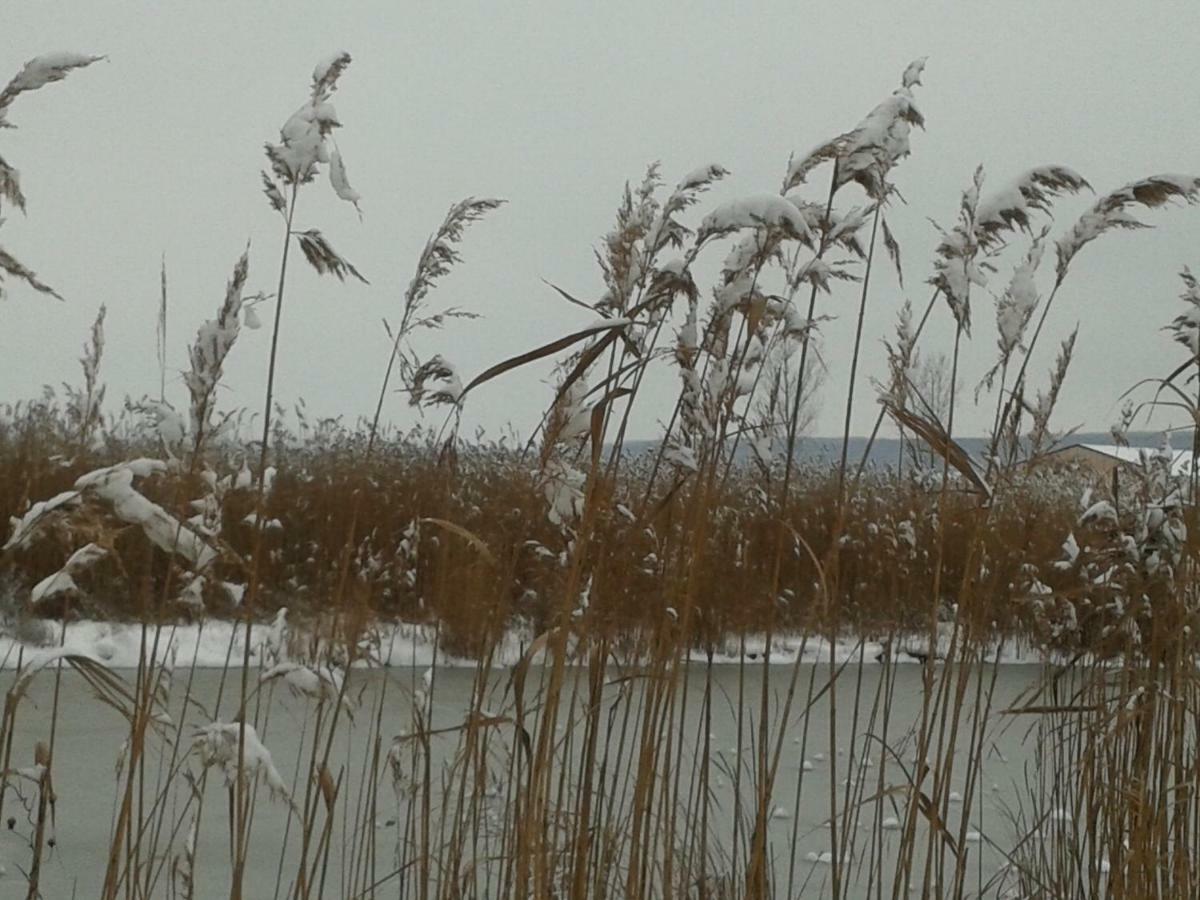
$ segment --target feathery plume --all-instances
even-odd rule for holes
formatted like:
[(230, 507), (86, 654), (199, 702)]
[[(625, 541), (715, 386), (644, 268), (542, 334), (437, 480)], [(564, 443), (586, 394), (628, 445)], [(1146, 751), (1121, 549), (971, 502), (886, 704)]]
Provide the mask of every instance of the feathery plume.
[(1040, 453), (1046, 446), (1047, 440), (1054, 436), (1049, 428), (1049, 421), (1058, 398), (1070, 364), (1078, 331), (1077, 327), (1061, 344), (1054, 368), (1051, 373), (1050, 383), (1046, 392), (1038, 391), (1037, 401), (1030, 411), (1033, 419), (1029, 442), (1034, 454)]
[(881, 402), (885, 401), (901, 408), (906, 407), (911, 385), (911, 374), (916, 366), (916, 334), (913, 328), (911, 301), (906, 300), (898, 313), (895, 331), (895, 342), (884, 340), (884, 345), (888, 356), (889, 383), (883, 390)]
[(834, 191), (853, 181), (859, 183), (871, 198), (879, 202), (886, 200), (891, 189), (886, 179), (890, 170), (911, 152), (909, 138), (913, 126), (924, 128), (924, 118), (915, 103), (912, 88), (920, 84), (926, 58), (922, 57), (910, 63), (902, 73), (901, 86), (872, 110), (852, 131), (819, 145), (803, 156), (790, 159), (782, 190), (785, 194), (805, 181), (809, 173), (823, 162), (832, 161), (836, 163)]
[(348, 275), (365, 284), (369, 284), (368, 280), (347, 260), (335, 250), (319, 229), (312, 228), (296, 233), (302, 252), (307, 260), (319, 274), (332, 274), (344, 282)]
[(987, 264), (978, 260), (980, 248), (976, 226), (978, 204), (983, 181), (983, 170), (980, 166), (976, 171), (971, 186), (964, 191), (960, 202), (959, 223), (950, 232), (942, 231), (942, 239), (935, 251), (934, 274), (928, 281), (943, 293), (956, 320), (959, 329), (970, 336), (970, 312), (969, 297), (971, 285), (985, 286)]
[(200, 443), (207, 432), (212, 412), (213, 395), (221, 377), (223, 364), (239, 333), (243, 290), (248, 273), (248, 249), (241, 256), (227, 285), (225, 298), (215, 319), (208, 320), (199, 328), (194, 342), (188, 349), (190, 369), (183, 377), (191, 398), (190, 408), (193, 439)]
[(747, 228), (775, 228), (795, 239), (804, 239), (810, 236), (809, 226), (806, 218), (794, 204), (777, 194), (759, 194), (734, 200), (721, 204), (703, 219), (697, 237), (699, 243), (712, 237)]
[(1043, 255), (1045, 239), (1048, 229), (1044, 229), (1034, 240), (1025, 258), (1015, 267), (1008, 285), (996, 305), (998, 340), (1001, 362), (1005, 364), (1022, 341), (1025, 331), (1039, 299), (1034, 277)]
[(1070, 168), (1057, 165), (1035, 167), (1023, 173), (1007, 187), (981, 201), (977, 210), (976, 223), (977, 236), (980, 246), (989, 250), (1001, 244), (1004, 233), (1019, 230), (1031, 233), (1031, 212), (1049, 214), (1051, 201), (1062, 194), (1074, 194), (1091, 187), (1087, 180)]
[[(453, 405), (457, 404), (463, 392), (463, 385), (455, 366), (439, 354), (434, 356), (413, 370), (408, 388), (410, 395), (410, 405), (416, 406)], [(430, 389), (429, 384), (437, 384), (436, 388)]]
[(12, 101), (22, 93), (39, 89), (51, 83), (63, 80), (71, 71), (90, 65), (106, 57), (64, 51), (46, 54), (39, 56), (27, 61), (19, 73), (11, 79), (0, 94), (0, 127), (15, 127), (8, 122), (6, 116)]
[(55, 290), (40, 280), (36, 273), (22, 264), (0, 247), (0, 274), (0, 295), (0, 299), (4, 299), (6, 295), (3, 274), (23, 281), (30, 287), (37, 291), (48, 295), (62, 301), (63, 297)]
[(697, 168), (683, 177), (666, 201), (648, 229), (644, 241), (647, 256), (652, 257), (667, 245), (679, 249), (691, 230), (677, 220), (677, 215), (698, 202), (700, 196), (714, 184), (730, 173), (720, 164), (709, 164)]
[(1186, 347), (1193, 358), (1200, 361), (1200, 281), (1186, 266), (1180, 274), (1186, 288), (1179, 298), (1189, 305), (1184, 312), (1175, 318), (1165, 329), (1171, 332), (1175, 341)]
[(406, 325), (414, 324), (414, 319), (419, 313), (424, 301), (437, 282), (449, 272), (453, 266), (462, 260), (457, 246), (461, 242), (468, 226), (482, 219), (485, 214), (500, 207), (505, 202), (500, 199), (467, 197), (451, 206), (439, 227), (428, 239), (419, 258), (415, 273), (404, 294), (404, 321)]
[(72, 412), (77, 419), (81, 444), (86, 442), (88, 436), (100, 417), (100, 410), (105, 393), (105, 387), (99, 384), (99, 371), (104, 349), (104, 322), (106, 315), (106, 306), (102, 304), (91, 328), (91, 339), (84, 347), (80, 362), (84, 378), (84, 386), (82, 391), (70, 389)]
[[(319, 63), (314, 69), (310, 97), (281, 127), (279, 144), (265, 144), (265, 151), (275, 176), (285, 185), (293, 187), (311, 182), (317, 176), (320, 164), (330, 164), (331, 183), (338, 197), (357, 206), (361, 196), (349, 186), (340, 152), (330, 149), (332, 131), (342, 125), (330, 98), (337, 88), (338, 80), (352, 61), (349, 53), (340, 52)], [(284, 192), (267, 174), (263, 173), (266, 195), (273, 208), (282, 212)]]
[[(21, 70), (0, 92), (0, 129), (15, 127), (7, 119), (7, 113), (14, 99), (22, 93), (39, 89), (48, 84), (64, 79), (70, 71), (90, 65), (104, 57), (68, 52), (57, 52), (36, 57), (27, 62)], [(3, 274), (24, 281), (36, 291), (61, 299), (58, 293), (40, 280), (32, 270), (22, 264), (0, 247), (0, 300), (6, 296)], [(26, 200), (21, 188), (19, 171), (0, 156), (0, 197), (25, 212)]]
[(1130, 183), (1099, 199), (1057, 243), (1057, 278), (1060, 283), (1064, 279), (1070, 263), (1081, 248), (1106, 232), (1118, 229), (1131, 230), (1151, 227), (1132, 216), (1128, 208), (1138, 205), (1153, 209), (1173, 200), (1181, 200), (1189, 204), (1195, 203), (1200, 192), (1200, 177), (1172, 174), (1161, 174)]
[(193, 736), (193, 751), (205, 768), (215, 767), (222, 773), (227, 785), (234, 785), (239, 777), (249, 782), (261, 775), (271, 796), (282, 800), (297, 811), (287, 786), (275, 765), (270, 751), (263, 745), (255, 729), (250, 723), (235, 722), (213, 722), (198, 729)]

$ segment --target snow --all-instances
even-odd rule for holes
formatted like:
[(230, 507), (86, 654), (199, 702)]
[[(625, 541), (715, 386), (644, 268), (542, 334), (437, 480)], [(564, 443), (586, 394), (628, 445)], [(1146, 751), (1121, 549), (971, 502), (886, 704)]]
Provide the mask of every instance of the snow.
[(188, 347), (189, 369), (182, 376), (189, 393), (193, 435), (207, 436), (209, 422), (212, 416), (214, 392), (222, 376), (223, 364), (238, 336), (240, 329), (240, 314), (243, 301), (242, 292), (248, 273), (248, 250), (241, 255), (228, 282), (224, 299), (215, 318), (207, 320), (198, 328), (194, 342)]
[(705, 236), (724, 233), (750, 227), (774, 227), (785, 231), (795, 238), (804, 238), (809, 236), (808, 222), (794, 204), (777, 194), (764, 193), (748, 196), (721, 204), (704, 218), (700, 227), (700, 234)]
[(889, 169), (910, 153), (909, 135), (913, 124), (922, 125), (923, 120), (915, 105), (910, 85), (919, 83), (920, 67), (913, 76), (911, 65), (904, 75), (905, 85), (875, 107), (847, 137), (838, 155), (838, 186), (865, 176), (870, 185), (867, 192), (877, 198), (881, 197), (882, 186), (878, 182), (885, 178)]
[(672, 276), (675, 278), (683, 278), (687, 272), (688, 260), (683, 257), (675, 256), (658, 263), (656, 266), (658, 273)]
[[(814, 663), (875, 662), (890, 652), (894, 662), (901, 664), (919, 664), (926, 658), (941, 659), (948, 651), (952, 637), (953, 626), (948, 623), (940, 623), (936, 644), (930, 651), (928, 634), (897, 635), (889, 647), (885, 642), (847, 635), (838, 638), (832, 644), (826, 636), (792, 634), (771, 636), (769, 664), (793, 664), (797, 661)], [(724, 643), (712, 656), (715, 664), (768, 663), (765, 635), (736, 636), (727, 636)], [(1034, 648), (1011, 640), (1001, 645), (993, 645), (985, 655), (988, 660), (1014, 664), (1040, 663), (1049, 658)], [(691, 655), (692, 662), (703, 662), (706, 658), (705, 652), (698, 650)]]
[(176, 601), (198, 610), (203, 609), (203, 591), (206, 581), (205, 576), (197, 575), (191, 578), (176, 597)]
[(997, 325), (1000, 336), (999, 343), (1003, 358), (1007, 359), (1015, 350), (1022, 340), (1026, 328), (1039, 299), (1034, 277), (1043, 254), (1044, 246), (1040, 237), (1033, 244), (1025, 259), (1015, 268), (1006, 291), (997, 303)]
[(39, 582), (31, 591), (30, 602), (34, 604), (62, 593), (72, 593), (78, 590), (73, 575), (107, 555), (107, 550), (93, 543), (90, 543), (74, 552), (61, 569)]
[(238, 472), (233, 486), (235, 490), (250, 489), (253, 485), (253, 475), (246, 461), (243, 460), (242, 465)]
[(902, 87), (907, 88), (923, 84), (920, 79), (927, 61), (928, 57), (920, 57), (909, 64), (904, 71), (902, 75)]
[(214, 722), (199, 729), (193, 738), (193, 749), (205, 767), (216, 766), (223, 773), (227, 787), (236, 782), (239, 767), (237, 761), (239, 743), (242, 745), (242, 777), (250, 780), (259, 775), (263, 777), (272, 796), (281, 798), (291, 804), (291, 796), (285, 783), (274, 763), (270, 752), (261, 742), (254, 727), (250, 724)]
[(178, 450), (187, 435), (187, 424), (181, 415), (168, 402), (145, 399), (134, 408), (154, 418), (154, 431), (169, 452)]
[(337, 79), (351, 61), (351, 55), (345, 51), (338, 51), (321, 60), (315, 67), (312, 76), (315, 95), (326, 95), (335, 88)]
[(965, 309), (971, 284), (986, 288), (987, 278), (971, 256), (954, 256), (946, 259), (940, 259), (935, 263), (949, 299)]
[(864, 226), (874, 207), (860, 207), (856, 206), (844, 214), (840, 215), (831, 211), (830, 220), (831, 227), (827, 239), (830, 242), (844, 241)]
[[(329, 667), (315, 667), (293, 662), (280, 662), (263, 672), (259, 679), (260, 685), (275, 679), (280, 679), (293, 691), (313, 699), (335, 701), (342, 692), (343, 676), (339, 671)], [(348, 705), (350, 698), (343, 698), (343, 702)]]
[[(279, 518), (271, 518), (264, 521), (264, 529), (271, 531), (279, 531), (283, 530), (283, 524)], [(242, 518), (242, 523), (254, 528), (258, 523), (258, 516), (255, 512), (251, 512)]]
[(1092, 208), (1083, 214), (1070, 231), (1060, 237), (1057, 242), (1059, 279), (1064, 278), (1069, 263), (1083, 246), (1110, 230), (1121, 229), (1133, 230), (1148, 227), (1125, 209), (1135, 203), (1152, 209), (1175, 198), (1193, 204), (1200, 193), (1200, 178), (1170, 173), (1153, 176), (1130, 183), (1101, 198)]
[(807, 282), (828, 294), (831, 290), (830, 283), (832, 278), (836, 277), (836, 271), (822, 258), (814, 256), (806, 263), (797, 269), (792, 278), (793, 283), (797, 285)]
[(587, 477), (582, 472), (556, 456), (545, 465), (543, 492), (548, 505), (548, 518), (551, 523), (560, 527), (568, 524), (582, 513), (584, 499), (582, 489)]
[(721, 165), (713, 163), (696, 168), (684, 176), (678, 184), (675, 190), (677, 194), (705, 187), (713, 181), (718, 180), (728, 174), (727, 170)]
[(139, 526), (151, 541), (168, 553), (177, 553), (184, 558), (196, 569), (204, 569), (216, 559), (218, 553), (197, 534), (132, 487), (133, 479), (166, 470), (166, 464), (158, 460), (139, 459), (98, 470), (83, 476), (75, 482), (76, 491), (90, 492), (110, 506), (114, 515), (126, 523)]
[(317, 164), (329, 162), (330, 156), (325, 137), (335, 128), (340, 126), (334, 105), (327, 101), (317, 102), (309, 101), (291, 115), (280, 130), (281, 143), (272, 146), (272, 161), (277, 164), (277, 174), (285, 176), (290, 183), (302, 183), (314, 177)]
[(41, 55), (28, 61), (21, 70), (6, 87), (4, 93), (14, 95), (21, 92), (39, 89), (47, 84), (64, 79), (70, 70), (87, 66), (103, 58), (75, 52), (61, 51)]
[(671, 442), (666, 448), (663, 455), (666, 462), (686, 470), (694, 472), (699, 471), (699, 464), (693, 448)]
[(1080, 522), (1084, 524), (1091, 524), (1101, 527), (1116, 527), (1119, 521), (1119, 517), (1113, 504), (1106, 500), (1101, 500), (1089, 506), (1080, 518)]
[(38, 527), (45, 517), (61, 509), (77, 505), (80, 501), (79, 491), (65, 491), (47, 500), (33, 503), (29, 509), (20, 519), (11, 516), (10, 521), (13, 530), (9, 538), (0, 550), (7, 550), (25, 547), (34, 536)]
[(1069, 192), (1074, 193), (1089, 186), (1087, 181), (1076, 170), (1060, 165), (1049, 165), (1032, 168), (1024, 172), (1005, 187), (981, 200), (976, 210), (975, 223), (980, 242), (987, 243), (995, 239), (993, 235), (1017, 228), (1028, 230), (1031, 211), (1049, 212), (1049, 201), (1059, 194)]
[[(1144, 448), (1086, 443), (1075, 443), (1062, 448), (1063, 451), (1078, 447), (1109, 457), (1121, 462), (1136, 465), (1144, 465), (1148, 457), (1158, 452)], [(1171, 458), (1171, 475), (1182, 478), (1190, 474), (1193, 464), (1193, 453), (1189, 450), (1170, 450)]]
[[(12, 635), (0, 634), (0, 669), (15, 669), (22, 650), (24, 666), (45, 665), (66, 654), (88, 657), (116, 669), (137, 668), (143, 630), (141, 624), (79, 620), (67, 623), (63, 646), (47, 648), (23, 644)], [(872, 666), (885, 650), (883, 643), (848, 635), (831, 644), (826, 637), (773, 634), (769, 661), (764, 635), (728, 636), (712, 657), (715, 664), (792, 665), (798, 660), (805, 663), (860, 662)], [(180, 665), (207, 668), (240, 667), (243, 657), (245, 623), (211, 619), (204, 622), (164, 625), (159, 641), (159, 656), (164, 659), (173, 654)], [(450, 655), (438, 647), (436, 626), (410, 623), (381, 623), (374, 628), (370, 664), (392, 667), (475, 667), (477, 661)], [(286, 614), (281, 611), (274, 621), (254, 624), (251, 628), (251, 663), (271, 668), (286, 661), (285, 645)], [(507, 667), (518, 664), (536, 636), (521, 627), (513, 627), (501, 638), (494, 657), (495, 666)], [(1009, 641), (1000, 648), (993, 647), (988, 659), (1010, 664), (1037, 664), (1053, 659), (1034, 648)], [(895, 663), (916, 665), (920, 661), (908, 651), (925, 654), (928, 636), (913, 636), (896, 642)], [(939, 635), (936, 657), (949, 645), (949, 627)], [(707, 658), (706, 650), (696, 649), (689, 655), (692, 663), (703, 664)], [(44, 620), (57, 639), (62, 630), (61, 622)], [(813, 754), (813, 762), (824, 761), (824, 753)], [(276, 669), (274, 674), (282, 678), (289, 670)], [(312, 685), (306, 675), (294, 677)], [(152, 640), (155, 626), (147, 626)]]
[[(314, 69), (310, 98), (288, 118), (280, 130), (280, 143), (267, 145), (267, 154), (276, 175), (289, 185), (305, 184), (314, 178), (319, 164), (329, 163), (331, 183), (337, 196), (357, 206), (362, 196), (350, 186), (342, 157), (335, 147), (331, 151), (329, 138), (333, 130), (341, 125), (335, 109), (329, 98), (336, 89), (338, 79), (352, 61), (349, 53), (339, 52), (321, 61)], [(278, 187), (266, 177), (268, 194), (278, 210), (281, 206)]]
[(357, 210), (361, 195), (351, 187), (348, 181), (344, 163), (340, 153), (335, 149), (329, 156), (331, 183), (338, 197), (353, 204)]
[(38, 582), (31, 591), (30, 600), (31, 604), (37, 604), (44, 600), (63, 594), (72, 594), (78, 591), (78, 587), (70, 573), (64, 570), (59, 570)]
[(143, 478), (149, 477), (155, 474), (161, 474), (167, 472), (167, 465), (164, 461), (155, 459), (142, 457), (130, 460), (96, 470), (79, 477), (74, 484), (75, 490), (82, 491), (90, 487), (98, 487), (105, 483), (118, 473), (129, 473), (132, 477)]

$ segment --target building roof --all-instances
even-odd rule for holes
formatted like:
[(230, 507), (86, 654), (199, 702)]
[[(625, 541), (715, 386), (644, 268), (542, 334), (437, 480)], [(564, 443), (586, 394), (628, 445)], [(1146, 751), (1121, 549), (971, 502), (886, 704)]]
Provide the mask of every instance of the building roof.
[[(1153, 448), (1083, 443), (1077, 443), (1058, 448), (1055, 454), (1074, 449), (1082, 449), (1114, 460), (1122, 464), (1137, 465), (1150, 455), (1160, 452)], [(1169, 450), (1172, 456), (1171, 470), (1174, 475), (1189, 475), (1196, 464), (1192, 450)]]

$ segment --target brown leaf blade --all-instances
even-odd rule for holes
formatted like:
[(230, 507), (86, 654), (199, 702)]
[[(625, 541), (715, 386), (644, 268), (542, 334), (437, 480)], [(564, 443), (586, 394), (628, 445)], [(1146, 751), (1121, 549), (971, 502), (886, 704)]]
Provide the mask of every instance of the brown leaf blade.
[[(460, 394), (460, 400), (474, 388), (516, 368), (552, 355), (585, 339), (605, 331), (610, 331), (597, 345), (611, 341), (615, 336), (614, 329), (622, 329), (631, 323), (626, 319), (614, 319), (600, 322), (498, 363), (489, 368), (469, 382)], [(594, 360), (596, 353), (589, 358)]]

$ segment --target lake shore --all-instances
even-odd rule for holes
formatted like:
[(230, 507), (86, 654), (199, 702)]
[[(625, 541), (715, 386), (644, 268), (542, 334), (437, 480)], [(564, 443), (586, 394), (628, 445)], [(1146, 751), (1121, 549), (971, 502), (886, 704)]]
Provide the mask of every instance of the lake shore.
[[(938, 660), (947, 654), (951, 637), (950, 626), (942, 624), (935, 650), (930, 654), (928, 635), (898, 634), (891, 639), (848, 634), (831, 643), (827, 636), (797, 632), (772, 635), (769, 652), (765, 634), (729, 635), (711, 648), (713, 664), (786, 665), (802, 662), (882, 662), (889, 650), (897, 663), (919, 664), (930, 658)], [(86, 656), (113, 668), (136, 668), (142, 652), (143, 627), (137, 623), (79, 620), (62, 625), (48, 620), (35, 620), (37, 629), (55, 638), (50, 644), (25, 643), (10, 634), (0, 635), (0, 669), (12, 669), (39, 662), (43, 664), (63, 653)], [(240, 668), (244, 657), (245, 623), (210, 618), (202, 623), (163, 624), (158, 632), (159, 647), (170, 648), (176, 667), (215, 668)], [(383, 622), (371, 628), (370, 659), (360, 665), (472, 668), (478, 660), (453, 654), (439, 647), (438, 629), (433, 625)], [(1041, 650), (1025, 639), (1010, 639), (991, 646), (986, 660), (1009, 664), (1039, 664), (1065, 661), (1057, 654)], [(492, 665), (503, 667), (517, 665), (537, 636), (527, 629), (513, 628), (498, 642)], [(251, 624), (251, 664), (260, 664), (262, 647), (280, 647), (285, 639), (287, 621), (278, 618), (272, 622)], [(697, 647), (689, 652), (692, 662), (707, 662), (708, 649)], [(147, 656), (153, 652), (156, 630), (154, 625), (145, 630)]]

